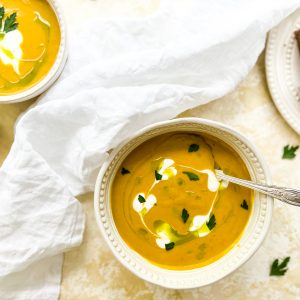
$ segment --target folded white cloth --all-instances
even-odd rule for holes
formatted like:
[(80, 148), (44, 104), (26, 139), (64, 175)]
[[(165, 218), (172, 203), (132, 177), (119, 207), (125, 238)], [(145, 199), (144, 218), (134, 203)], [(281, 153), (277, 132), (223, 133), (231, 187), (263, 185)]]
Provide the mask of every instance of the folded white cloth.
[(163, 1), (160, 10), (149, 17), (129, 19), (97, 20), (85, 25), (79, 34), (74, 32), (71, 40), (69, 61), (61, 78), (46, 94), (41, 97), (39, 103), (22, 116), (17, 124), (14, 144), (0, 171), (0, 299), (56, 299), (59, 294), (59, 286), (62, 258), (59, 254), (81, 242), (84, 225), (84, 216), (81, 206), (73, 196), (93, 190), (96, 175), (109, 150), (138, 129), (148, 124), (173, 117), (186, 109), (208, 102), (229, 92), (243, 79), (253, 65), (264, 46), (267, 31), (300, 5), (300, 0), (227, 0), (203, 1), (191, 0), (175, 6), (172, 1)]

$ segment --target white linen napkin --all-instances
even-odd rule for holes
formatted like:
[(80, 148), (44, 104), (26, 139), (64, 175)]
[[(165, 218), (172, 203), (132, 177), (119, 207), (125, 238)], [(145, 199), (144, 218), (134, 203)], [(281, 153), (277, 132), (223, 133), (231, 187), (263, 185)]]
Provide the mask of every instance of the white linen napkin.
[(84, 216), (81, 206), (74, 196), (93, 190), (97, 173), (109, 150), (138, 129), (148, 124), (170, 118), (185, 110), (220, 97), (232, 90), (246, 75), (264, 47), (267, 32), (283, 18), (300, 6), (300, 0), (226, 0), (204, 1), (190, 0), (174, 5), (172, 1), (163, 1), (160, 10), (149, 17), (128, 19), (96, 20), (85, 25), (81, 31), (72, 33), (69, 60), (61, 79), (41, 98), (39, 102), (21, 117), (17, 124), (14, 144), (0, 171), (0, 299), (25, 299), (52, 300), (58, 298), (63, 252), (81, 243), (84, 226)]

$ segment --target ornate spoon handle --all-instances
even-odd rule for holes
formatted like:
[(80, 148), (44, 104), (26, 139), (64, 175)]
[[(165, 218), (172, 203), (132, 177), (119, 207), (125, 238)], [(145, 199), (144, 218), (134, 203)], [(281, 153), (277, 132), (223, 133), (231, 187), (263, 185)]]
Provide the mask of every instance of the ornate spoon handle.
[(250, 181), (230, 176), (225, 174), (220, 170), (216, 170), (216, 175), (219, 181), (220, 180), (224, 180), (252, 189), (264, 194), (268, 195), (282, 201), (292, 205), (299, 206), (300, 206), (300, 191), (299, 189), (295, 189), (283, 187), (273, 186), (274, 185), (269, 186), (269, 185), (260, 184)]

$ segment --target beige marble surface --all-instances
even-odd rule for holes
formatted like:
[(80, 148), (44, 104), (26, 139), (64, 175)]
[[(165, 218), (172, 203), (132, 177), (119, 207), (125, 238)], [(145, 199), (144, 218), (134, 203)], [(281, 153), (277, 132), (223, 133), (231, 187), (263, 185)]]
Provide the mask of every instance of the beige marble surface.
[[(271, 295), (278, 299), (283, 296), (287, 299), (300, 299), (300, 284), (298, 266), (300, 262), (298, 258), (293, 258), (293, 268), (282, 278), (269, 281), (266, 287), (264, 280), (253, 280), (245, 286), (241, 285), (243, 275), (248, 267), (244, 266), (226, 279), (227, 284), (221, 281), (209, 287), (187, 291), (179, 291), (164, 289), (142, 281), (128, 271), (114, 258), (100, 234), (95, 222), (93, 211), (93, 195), (89, 194), (79, 197), (87, 216), (86, 229), (83, 242), (81, 246), (65, 254), (63, 270), (60, 300), (122, 300), (206, 299), (272, 299)], [(202, 117), (220, 121), (233, 127), (244, 134), (255, 143), (269, 165), (274, 182), (295, 187), (300, 185), (300, 178), (291, 174), (299, 174), (298, 168), (300, 161), (300, 155), (293, 161), (281, 160), (282, 147), (286, 144), (300, 144), (300, 138), (284, 121), (274, 106), (269, 94), (266, 82), (264, 64), (264, 54), (262, 54), (256, 65), (245, 80), (232, 92), (221, 99), (183, 113), (181, 116), (191, 116)], [(145, 15), (155, 10), (159, 4), (159, 0), (60, 0), (65, 10), (66, 18), (70, 26), (76, 26), (77, 17), (81, 11), (85, 11), (85, 18), (97, 15), (102, 17), (111, 16), (130, 16)], [(28, 107), (32, 102), (20, 103), (22, 104), (0, 105), (0, 164), (8, 152), (13, 139), (13, 128), (14, 122), (18, 115)], [(275, 217), (283, 220), (285, 229), (289, 231), (290, 225), (286, 222), (283, 209), (277, 209), (275, 213)], [(289, 283), (293, 283), (293, 288), (289, 288)]]

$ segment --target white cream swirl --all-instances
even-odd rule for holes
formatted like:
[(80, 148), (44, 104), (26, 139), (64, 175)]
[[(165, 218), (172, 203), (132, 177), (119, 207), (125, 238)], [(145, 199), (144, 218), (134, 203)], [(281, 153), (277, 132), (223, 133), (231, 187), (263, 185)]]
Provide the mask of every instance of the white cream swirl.
[[(141, 193), (137, 194), (133, 201), (133, 209), (140, 214), (144, 215), (155, 205), (157, 201), (155, 196), (151, 194), (146, 198), (144, 193)], [(141, 202), (140, 203), (139, 198), (141, 195), (145, 200), (145, 202)]]
[(19, 65), (23, 55), (23, 51), (22, 50), (21, 45), (23, 41), (23, 37), (20, 31), (18, 30), (14, 30), (4, 34), (0, 39), (0, 58), (3, 63), (3, 64), (12, 66), (16, 74), (20, 75)]

